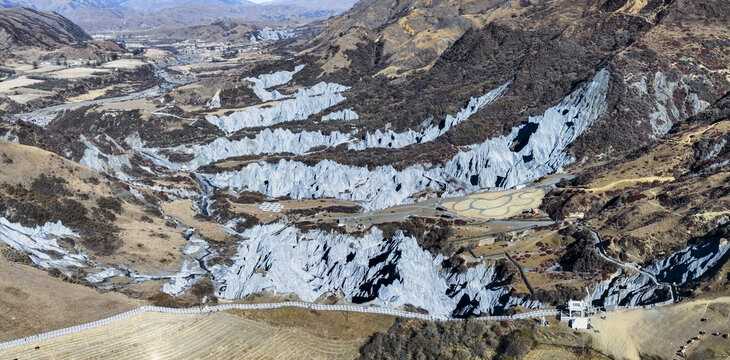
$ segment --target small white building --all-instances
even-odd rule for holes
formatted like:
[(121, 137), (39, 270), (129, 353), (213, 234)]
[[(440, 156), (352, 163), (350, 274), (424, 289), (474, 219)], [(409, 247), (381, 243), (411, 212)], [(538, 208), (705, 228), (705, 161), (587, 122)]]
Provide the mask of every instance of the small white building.
[(568, 322), (571, 328), (576, 329), (587, 329), (589, 324), (588, 312), (588, 305), (585, 301), (569, 300), (565, 309), (561, 311), (560, 318), (561, 322)]
[(588, 329), (589, 322), (589, 318), (587, 317), (580, 317), (574, 319), (570, 321), (570, 327), (573, 329), (579, 329), (583, 330)]

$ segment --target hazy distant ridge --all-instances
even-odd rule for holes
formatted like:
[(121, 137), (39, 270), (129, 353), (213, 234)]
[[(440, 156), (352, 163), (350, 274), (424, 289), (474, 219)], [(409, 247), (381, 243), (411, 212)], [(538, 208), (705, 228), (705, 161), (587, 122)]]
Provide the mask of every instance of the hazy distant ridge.
[(95, 31), (129, 29), (147, 29), (168, 24), (189, 24), (205, 21), (236, 19), (254, 21), (276, 21), (296, 19), (303, 20), (324, 19), (348, 10), (356, 0), (333, 1), (277, 0), (262, 4), (258, 4), (244, 0), (214, 0), (206, 1), (172, 0), (149, 1), (143, 0), (0, 0), (0, 7), (25, 7), (42, 11), (53, 11), (63, 15), (76, 23), (87, 31)]

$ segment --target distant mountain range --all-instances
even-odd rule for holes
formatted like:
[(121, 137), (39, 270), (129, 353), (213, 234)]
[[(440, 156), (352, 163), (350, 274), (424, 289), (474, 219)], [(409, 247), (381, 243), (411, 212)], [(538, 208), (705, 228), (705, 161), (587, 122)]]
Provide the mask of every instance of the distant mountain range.
[(69, 45), (81, 41), (91, 40), (90, 36), (82, 29), (72, 22), (60, 15), (50, 12), (41, 12), (29, 9), (19, 8), (10, 8), (6, 9), (0, 8), (0, 49), (7, 50), (17, 46), (29, 46), (43, 48), (52, 48), (64, 45)]
[(42, 11), (53, 11), (63, 15), (88, 31), (123, 30), (131, 30), (148, 29), (167, 24), (190, 24), (204, 21), (227, 20), (274, 21), (324, 19), (348, 10), (356, 1), (352, 0), (335, 1), (279, 0), (258, 4), (244, 0), (210, 0), (206, 1), (172, 0), (149, 1), (143, 0), (0, 0), (0, 7), (25, 7)]

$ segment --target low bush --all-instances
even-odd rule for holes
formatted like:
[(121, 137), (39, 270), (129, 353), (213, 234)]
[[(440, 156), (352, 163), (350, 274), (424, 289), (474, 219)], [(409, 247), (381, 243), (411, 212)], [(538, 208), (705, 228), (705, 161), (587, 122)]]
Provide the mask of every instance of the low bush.
[(554, 290), (549, 290), (541, 289), (535, 292), (535, 299), (541, 302), (555, 306), (560, 305), (564, 305), (569, 300), (581, 299), (585, 296), (585, 292), (581, 289), (566, 285), (561, 284), (557, 284)]
[(88, 220), (87, 216), (88, 210), (78, 201), (71, 199), (64, 199), (61, 201), (55, 202), (49, 206), (49, 210), (53, 217), (61, 220), (65, 224), (69, 225), (86, 223)]
[(452, 235), (452, 228), (447, 224), (427, 224), (422, 220), (416, 217), (412, 217), (405, 221), (398, 223), (389, 223), (377, 225), (383, 232), (384, 238), (392, 238), (397, 230), (401, 230), (405, 236), (411, 236), (415, 238), (421, 248), (429, 251), (432, 255), (443, 254), (450, 258), (458, 249), (447, 245), (449, 244), (445, 241)]
[(2, 251), (3, 258), (7, 261), (11, 262), (15, 262), (25, 264), (30, 264), (30, 259), (27, 253), (8, 247), (4, 247)]
[(112, 254), (122, 246), (122, 242), (118, 235), (119, 230), (116, 226), (100, 223), (91, 223), (81, 230), (80, 234), (82, 238), (81, 242), (84, 247), (97, 254), (107, 256)]
[(593, 237), (589, 230), (570, 226), (560, 231), (560, 234), (576, 239), (566, 247), (566, 253), (557, 261), (565, 270), (581, 272), (594, 272), (601, 271), (616, 272), (616, 266), (600, 257)]
[[(439, 323), (413, 320), (400, 319), (386, 332), (374, 334), (360, 350), (360, 359), (483, 359), (492, 358), (495, 352), (503, 352), (511, 354), (522, 354), (530, 349), (534, 343), (528, 330), (515, 330), (508, 336), (503, 336), (503, 329), (497, 324), (469, 320), (462, 322)], [(506, 324), (507, 327), (522, 325)], [(515, 339), (507, 339), (514, 335)], [(501, 357), (507, 359), (510, 357)]]
[(191, 287), (190, 292), (198, 299), (202, 301), (203, 298), (207, 298), (207, 302), (217, 302), (217, 297), (214, 295), (215, 287), (213, 283), (210, 279), (206, 277), (198, 281)]
[(231, 199), (232, 202), (243, 204), (251, 204), (263, 202), (268, 199), (266, 195), (256, 192), (240, 192), (235, 199)]
[(246, 230), (251, 228), (262, 223), (254, 216), (243, 213), (238, 215), (239, 219), (236, 224), (235, 228), (235, 232), (242, 233)]
[(98, 208), (111, 210), (119, 214), (122, 212), (122, 203), (119, 199), (112, 197), (101, 197), (96, 200)]
[(149, 299), (155, 307), (156, 306), (176, 308), (182, 308), (189, 307), (194, 305), (194, 303), (174, 297), (166, 293), (162, 292), (158, 292), (149, 297)]
[(92, 213), (95, 219), (99, 221), (105, 222), (106, 221), (110, 221), (112, 222), (116, 220), (116, 215), (112, 212), (108, 210), (104, 209), (96, 208), (92, 208)]
[(50, 197), (67, 196), (71, 195), (70, 191), (66, 187), (67, 182), (63, 179), (55, 176), (48, 177), (44, 175), (39, 176), (41, 177), (35, 179), (31, 184), (31, 190), (44, 196)]
[(522, 328), (524, 329), (519, 329), (512, 332), (508, 335), (503, 337), (498, 349), (498, 354), (497, 359), (509, 360), (516, 359), (523, 359), (527, 354), (536, 344), (535, 340), (528, 329)]

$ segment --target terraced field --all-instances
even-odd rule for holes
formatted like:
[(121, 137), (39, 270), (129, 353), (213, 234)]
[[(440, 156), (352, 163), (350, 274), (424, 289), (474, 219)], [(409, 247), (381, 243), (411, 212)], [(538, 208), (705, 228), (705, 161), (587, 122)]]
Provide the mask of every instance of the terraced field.
[(0, 353), (0, 359), (90, 359), (103, 358), (126, 359), (336, 359), (351, 359), (357, 356), (359, 348), (366, 339), (334, 340), (319, 337), (297, 328), (273, 326), (234, 315), (229, 312), (194, 315), (183, 315), (156, 313), (146, 313), (106, 326), (7, 350)]

